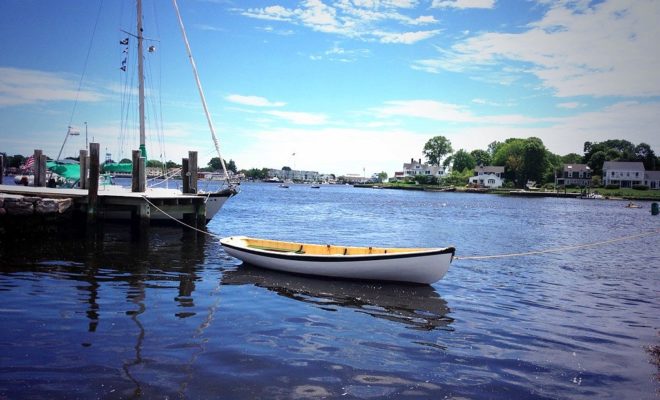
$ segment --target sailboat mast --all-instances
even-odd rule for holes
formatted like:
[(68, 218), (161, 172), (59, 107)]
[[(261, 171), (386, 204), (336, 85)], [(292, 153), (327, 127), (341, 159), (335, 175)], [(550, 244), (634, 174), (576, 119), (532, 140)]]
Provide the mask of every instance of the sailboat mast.
[(138, 58), (138, 70), (139, 92), (139, 122), (140, 148), (141, 156), (146, 158), (146, 150), (145, 115), (145, 109), (144, 78), (143, 40), (142, 0), (137, 0), (137, 34), (138, 50), (137, 54)]
[(176, 0), (172, 0), (173, 4), (178, 20), (183, 39), (195, 79), (202, 104), (215, 148), (216, 152), (218, 155), (225, 177), (227, 183), (229, 183), (229, 176), (225, 162), (220, 152), (219, 142), (215, 133), (215, 129), (207, 105), (204, 93), (196, 66), (187, 36), (183, 22)]

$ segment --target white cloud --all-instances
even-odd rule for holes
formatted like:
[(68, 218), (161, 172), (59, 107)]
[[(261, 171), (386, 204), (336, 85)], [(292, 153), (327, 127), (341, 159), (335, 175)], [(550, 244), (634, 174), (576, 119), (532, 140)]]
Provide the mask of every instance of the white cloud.
[(105, 98), (101, 93), (86, 89), (78, 91), (78, 83), (62, 74), (34, 70), (20, 69), (8, 67), (0, 67), (0, 107), (33, 104), (44, 102), (69, 101), (92, 102), (100, 101)]
[(389, 43), (412, 44), (430, 38), (437, 35), (441, 31), (437, 30), (431, 30), (429, 31), (405, 32), (400, 33), (382, 32), (374, 32), (374, 35), (380, 37), (380, 43)]
[(495, 0), (433, 0), (431, 8), (456, 8), (460, 9), (473, 8), (480, 8), (489, 9), (494, 8), (495, 4)]
[(394, 171), (401, 170), (403, 162), (411, 157), (422, 158), (421, 150), (429, 137), (405, 130), (343, 128), (332, 127), (308, 129), (294, 128), (277, 128), (247, 133), (250, 137), (245, 146), (232, 152), (231, 156), (241, 167), (268, 167), (279, 168), (284, 165), (292, 166), (291, 154), (295, 152), (296, 169), (313, 170), (323, 173), (333, 173), (341, 175), (349, 173), (363, 174), (363, 168), (368, 177), (374, 172), (386, 171), (391, 177)]
[(249, 96), (234, 94), (226, 96), (226, 100), (238, 104), (251, 106), (258, 107), (281, 107), (287, 104), (283, 102), (273, 102), (263, 97), (255, 96)]
[(439, 22), (431, 15), (423, 15), (412, 17), (398, 11), (401, 9), (410, 9), (417, 5), (417, 1), (396, 0), (386, 1), (352, 1), (342, 0), (330, 5), (326, 4), (319, 0), (307, 0), (294, 8), (286, 8), (280, 5), (261, 8), (251, 8), (239, 11), (242, 15), (253, 18), (287, 22), (307, 27), (315, 31), (333, 34), (369, 41), (378, 40), (382, 43), (391, 43), (412, 44), (439, 34), (439, 30), (432, 30), (413, 32), (402, 29), (397, 29), (399, 25), (415, 26), (435, 24)]
[(265, 114), (276, 117), (297, 125), (321, 125), (327, 123), (327, 116), (323, 114), (313, 113), (300, 112), (282, 111), (266, 111)]
[(575, 109), (583, 106), (583, 104), (578, 102), (563, 102), (565, 103), (561, 103), (557, 104), (557, 107), (561, 108), (570, 109)]
[(532, 118), (521, 115), (514, 114), (486, 115), (477, 115), (472, 112), (466, 107), (458, 105), (429, 100), (408, 100), (404, 101), (390, 101), (385, 103), (385, 106), (373, 110), (379, 117), (399, 117), (416, 118), (454, 123), (486, 124), (509, 125), (523, 125), (534, 124), (548, 121), (548, 120)]
[(351, 50), (340, 47), (338, 43), (335, 43), (332, 48), (327, 50), (321, 54), (314, 54), (309, 56), (311, 60), (316, 61), (323, 60), (327, 60), (339, 62), (343, 62), (347, 63), (354, 62), (361, 58), (368, 57), (370, 53), (369, 49), (355, 49)]
[(443, 50), (437, 59), (418, 60), (413, 67), (435, 73), (442, 69), (461, 72), (472, 71), (477, 67), (480, 76), (490, 71), (502, 73), (502, 67), (513, 61), (527, 66), (526, 71), (539, 79), (543, 87), (551, 89), (558, 97), (585, 96), (609, 96), (648, 97), (660, 95), (660, 54), (657, 50), (657, 42), (660, 35), (660, 2), (652, 0), (636, 0), (627, 2), (608, 1), (591, 6), (575, 7), (575, 2), (561, 3), (552, 6), (540, 21), (530, 24), (523, 33), (484, 33), (456, 44), (449, 50)]

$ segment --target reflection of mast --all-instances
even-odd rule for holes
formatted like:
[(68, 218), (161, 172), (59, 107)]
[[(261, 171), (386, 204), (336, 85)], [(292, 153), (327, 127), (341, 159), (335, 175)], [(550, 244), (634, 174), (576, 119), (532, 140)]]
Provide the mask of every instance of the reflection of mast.
[(127, 313), (136, 325), (138, 328), (139, 332), (136, 343), (134, 347), (135, 351), (135, 359), (130, 362), (124, 362), (122, 367), (126, 375), (136, 386), (134, 393), (133, 392), (134, 397), (141, 397), (143, 393), (140, 382), (130, 374), (130, 369), (131, 367), (142, 363), (142, 358), (141, 354), (142, 346), (145, 335), (145, 331), (144, 327), (138, 318), (146, 309), (144, 302), (145, 297), (144, 284), (141, 280), (136, 283), (137, 289), (137, 293), (133, 295), (128, 294), (130, 299), (132, 296), (132, 301), (138, 305), (139, 307), (137, 311), (128, 311)]

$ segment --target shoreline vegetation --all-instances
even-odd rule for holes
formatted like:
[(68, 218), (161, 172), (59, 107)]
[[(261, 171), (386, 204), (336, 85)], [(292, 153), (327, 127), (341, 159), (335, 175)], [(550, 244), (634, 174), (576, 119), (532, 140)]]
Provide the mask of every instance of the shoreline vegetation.
[(399, 183), (392, 183), (354, 184), (354, 187), (364, 188), (385, 189), (410, 190), (437, 192), (483, 193), (505, 195), (521, 195), (531, 197), (558, 197), (577, 198), (584, 197), (591, 193), (603, 196), (602, 200), (625, 200), (648, 201), (660, 201), (660, 191), (640, 190), (624, 188), (618, 189), (592, 188), (586, 194), (584, 190), (578, 188), (553, 190), (548, 189), (523, 190), (515, 188), (500, 188), (494, 189), (465, 187), (445, 186), (397, 182)]

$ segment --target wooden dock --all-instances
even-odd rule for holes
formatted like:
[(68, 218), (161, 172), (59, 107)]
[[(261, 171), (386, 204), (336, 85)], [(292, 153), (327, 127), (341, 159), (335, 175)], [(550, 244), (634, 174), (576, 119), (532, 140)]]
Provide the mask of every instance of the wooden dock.
[(184, 187), (183, 192), (176, 189), (153, 189), (145, 187), (145, 160), (137, 151), (133, 151), (133, 163), (135, 171), (131, 189), (112, 185), (99, 185), (99, 143), (90, 143), (90, 155), (86, 156), (86, 151), (81, 151), (81, 165), (89, 167), (89, 176), (85, 167), (81, 168), (81, 188), (58, 188), (46, 187), (46, 156), (41, 154), (41, 150), (35, 150), (35, 171), (35, 186), (13, 185), (0, 185), (0, 222), (17, 217), (24, 218), (32, 216), (42, 219), (47, 216), (49, 220), (66, 220), (71, 216), (82, 216), (89, 223), (94, 223), (98, 219), (123, 220), (130, 221), (133, 226), (147, 226), (152, 222), (176, 223), (178, 221), (194, 227), (203, 227), (206, 223), (206, 196), (197, 195), (197, 152), (189, 152), (189, 158), (183, 158), (184, 170), (188, 179), (184, 179)]

